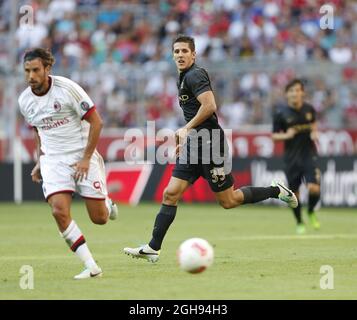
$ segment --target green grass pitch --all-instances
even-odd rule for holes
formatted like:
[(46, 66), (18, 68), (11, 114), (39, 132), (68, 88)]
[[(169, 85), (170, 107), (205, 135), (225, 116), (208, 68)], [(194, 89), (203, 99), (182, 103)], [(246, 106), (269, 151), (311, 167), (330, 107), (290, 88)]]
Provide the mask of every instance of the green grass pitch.
[[(104, 272), (103, 278), (76, 281), (71, 278), (82, 270), (82, 264), (61, 239), (46, 203), (0, 204), (0, 299), (357, 299), (357, 213), (351, 209), (323, 209), (318, 213), (323, 227), (318, 232), (310, 229), (305, 236), (296, 236), (293, 217), (289, 209), (278, 207), (247, 206), (225, 211), (215, 204), (199, 205), (182, 204), (165, 240), (160, 261), (156, 264), (131, 258), (123, 254), (123, 247), (145, 244), (149, 239), (159, 204), (141, 204), (136, 207), (120, 206), (120, 218), (103, 226), (92, 225), (86, 213), (84, 203), (75, 201), (72, 208), (74, 218), (84, 233), (91, 251)], [(176, 251), (181, 242), (189, 237), (201, 237), (207, 239), (215, 248), (215, 261), (212, 267), (202, 274), (192, 275), (179, 270), (176, 260)], [(20, 288), (20, 267), (28, 264), (34, 269), (34, 290), (24, 290)], [(334, 272), (334, 289), (320, 289), (321, 265), (330, 265)]]

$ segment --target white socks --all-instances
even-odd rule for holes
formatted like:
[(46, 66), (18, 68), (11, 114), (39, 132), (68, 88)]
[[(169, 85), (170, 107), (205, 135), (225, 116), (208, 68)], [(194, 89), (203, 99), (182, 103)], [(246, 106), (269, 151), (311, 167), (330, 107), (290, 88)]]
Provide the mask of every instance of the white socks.
[(92, 268), (97, 266), (91, 254), (87, 245), (84, 237), (81, 231), (73, 219), (70, 224), (66, 230), (62, 234), (62, 236), (65, 240), (70, 248), (81, 260), (85, 264), (86, 268), (92, 269)]
[(91, 253), (86, 243), (85, 243), (79, 247), (78, 248), (75, 253), (84, 263), (87, 269), (92, 269), (98, 266), (97, 265), (93, 258)]

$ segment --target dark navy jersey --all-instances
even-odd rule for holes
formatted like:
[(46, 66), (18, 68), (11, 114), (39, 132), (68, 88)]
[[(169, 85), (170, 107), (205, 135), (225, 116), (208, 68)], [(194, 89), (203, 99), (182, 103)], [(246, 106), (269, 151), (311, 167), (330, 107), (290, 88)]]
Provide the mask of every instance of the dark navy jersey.
[(311, 128), (311, 124), (316, 121), (316, 113), (313, 107), (309, 103), (304, 103), (300, 110), (298, 111), (288, 106), (279, 109), (273, 116), (273, 133), (285, 132), (290, 128), (294, 128), (297, 132), (295, 136), (291, 139), (284, 141), (285, 147), (284, 158), (286, 165), (302, 164), (309, 159), (317, 154), (315, 143), (310, 139)]
[[(212, 91), (210, 80), (208, 74), (206, 70), (194, 64), (188, 69), (183, 71), (179, 74), (179, 78), (177, 83), (179, 94), (178, 92), (180, 108), (182, 108), (186, 122), (189, 122), (197, 113), (201, 105), (201, 103), (196, 99), (199, 95), (207, 91)], [(214, 112), (214, 114), (203, 122), (197, 127), (195, 128), (197, 131), (203, 128), (211, 129), (220, 128), (218, 121), (217, 116)]]

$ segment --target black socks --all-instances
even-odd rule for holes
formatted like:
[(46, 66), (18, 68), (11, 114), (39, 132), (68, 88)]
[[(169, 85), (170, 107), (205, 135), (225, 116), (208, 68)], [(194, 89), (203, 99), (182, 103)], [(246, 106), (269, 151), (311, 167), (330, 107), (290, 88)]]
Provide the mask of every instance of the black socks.
[(300, 200), (297, 207), (292, 209), (296, 220), (297, 224), (301, 224), (302, 223), (301, 210), (301, 209)]
[[(320, 198), (320, 195), (318, 194), (313, 194), (309, 193), (308, 200), (308, 213), (309, 215), (313, 213), (316, 205)], [(295, 217), (298, 224), (302, 223), (301, 210), (300, 200), (298, 206), (299, 207), (292, 209)]]
[(279, 187), (255, 187), (247, 186), (249, 187), (244, 187), (240, 188), (244, 195), (244, 200), (243, 204), (260, 202), (261, 201), (271, 198), (278, 198), (280, 191)]
[(308, 202), (308, 214), (310, 214), (314, 212), (314, 209), (320, 198), (320, 194), (313, 194), (309, 193)]
[(176, 214), (177, 208), (177, 206), (173, 206), (162, 204), (160, 211), (156, 217), (154, 227), (152, 234), (152, 239), (149, 244), (150, 247), (155, 250), (160, 250), (162, 242), (167, 231), (174, 219)]

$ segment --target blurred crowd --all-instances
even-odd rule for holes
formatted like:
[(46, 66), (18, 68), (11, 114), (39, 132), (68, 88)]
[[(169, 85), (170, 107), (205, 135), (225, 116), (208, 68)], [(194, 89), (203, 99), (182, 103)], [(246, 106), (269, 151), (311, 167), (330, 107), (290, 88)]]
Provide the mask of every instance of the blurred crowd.
[[(357, 1), (329, 0), (334, 6), (334, 30), (320, 28), (320, 7), (327, 1), (311, 0), (145, 0), (122, 1), (103, 0), (35, 0), (19, 2), (34, 9), (34, 26), (20, 21), (16, 33), (18, 62), (27, 48), (38, 46), (50, 48), (57, 59), (52, 73), (69, 77), (83, 86), (93, 98), (105, 121), (107, 127), (128, 127), (144, 125), (147, 120), (155, 120), (158, 127), (179, 127), (183, 120), (178, 106), (175, 69), (171, 56), (171, 41), (179, 33), (186, 33), (195, 37), (198, 62), (206, 67), (211, 75), (219, 106), (219, 116), (224, 127), (238, 129), (253, 124), (270, 124), (273, 110), (283, 103), (283, 87), (292, 77), (306, 75), (307, 97), (315, 106), (322, 127), (357, 127)], [(1, 10), (0, 23), (0, 39), (9, 34), (11, 0), (0, 1)], [(0, 40), (0, 55), (5, 69), (7, 48)], [(241, 65), (262, 65), (261, 69), (247, 68), (231, 72)], [(323, 67), (332, 64), (336, 66), (337, 73), (330, 74)], [(315, 72), (309, 72), (313, 65)]]

